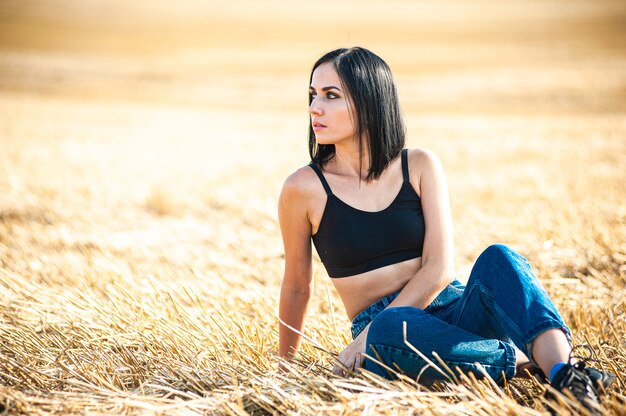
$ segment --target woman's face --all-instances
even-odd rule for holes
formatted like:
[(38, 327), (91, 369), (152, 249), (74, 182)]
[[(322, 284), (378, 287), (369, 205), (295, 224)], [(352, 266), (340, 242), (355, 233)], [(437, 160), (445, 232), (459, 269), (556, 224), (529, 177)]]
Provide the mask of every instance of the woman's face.
[(352, 141), (355, 137), (356, 128), (355, 124), (356, 120), (352, 103), (346, 92), (342, 89), (340, 79), (333, 65), (329, 62), (320, 65), (313, 72), (310, 90), (312, 100), (308, 110), (311, 116), (311, 123), (318, 144), (337, 144), (343, 141)]

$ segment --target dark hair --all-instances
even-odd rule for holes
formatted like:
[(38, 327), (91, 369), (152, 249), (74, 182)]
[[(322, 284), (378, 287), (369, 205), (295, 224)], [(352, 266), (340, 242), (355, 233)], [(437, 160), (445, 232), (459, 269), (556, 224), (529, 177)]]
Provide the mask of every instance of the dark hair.
[[(370, 168), (365, 181), (377, 179), (393, 159), (399, 155), (405, 144), (406, 129), (401, 112), (395, 84), (390, 68), (380, 57), (365, 48), (354, 47), (337, 49), (327, 53), (316, 62), (311, 70), (310, 83), (315, 69), (326, 62), (332, 63), (341, 81), (343, 87), (354, 104), (356, 116), (356, 134), (359, 139), (360, 165), (362, 166), (363, 137), (366, 138), (369, 150)], [(312, 161), (320, 168), (335, 156), (335, 145), (318, 144), (309, 120), (309, 153)], [(309, 92), (309, 106), (313, 100)]]

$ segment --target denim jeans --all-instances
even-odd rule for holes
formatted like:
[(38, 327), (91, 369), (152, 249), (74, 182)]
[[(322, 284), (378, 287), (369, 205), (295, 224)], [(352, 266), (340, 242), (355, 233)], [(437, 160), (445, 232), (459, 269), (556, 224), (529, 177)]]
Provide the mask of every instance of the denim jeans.
[[(387, 366), (427, 385), (435, 381), (449, 379), (430, 365), (405, 342), (403, 331), (403, 322), (407, 324), (406, 341), (446, 373), (447, 371), (431, 353), (436, 352), (442, 361), (453, 371), (473, 372), (478, 377), (484, 376), (479, 366), (492, 378), (499, 383), (514, 376), (516, 371), (516, 347), (532, 360), (530, 347), (533, 340), (544, 331), (554, 328), (563, 330), (571, 344), (571, 333), (524, 257), (506, 246), (497, 244), (490, 246), (480, 255), (473, 267), (466, 287), (457, 281), (451, 283), (424, 309), (408, 306), (386, 308), (399, 293), (391, 294), (371, 305), (355, 317), (352, 324), (353, 339), (371, 322), (366, 341), (366, 355), (375, 358)], [(384, 377), (394, 378), (394, 374), (372, 360), (366, 359), (364, 368)]]

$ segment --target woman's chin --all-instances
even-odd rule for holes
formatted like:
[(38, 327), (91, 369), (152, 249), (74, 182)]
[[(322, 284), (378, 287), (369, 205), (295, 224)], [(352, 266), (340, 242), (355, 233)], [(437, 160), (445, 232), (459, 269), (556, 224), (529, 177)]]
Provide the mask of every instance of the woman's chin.
[(316, 137), (316, 143), (319, 145), (328, 145), (335, 144), (335, 141), (327, 139), (328, 138), (322, 138)]

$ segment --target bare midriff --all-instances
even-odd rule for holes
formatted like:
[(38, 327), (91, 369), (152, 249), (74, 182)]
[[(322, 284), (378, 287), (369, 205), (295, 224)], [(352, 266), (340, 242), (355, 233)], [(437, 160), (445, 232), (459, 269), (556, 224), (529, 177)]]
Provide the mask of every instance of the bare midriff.
[(352, 321), (357, 314), (375, 302), (402, 289), (417, 272), (422, 267), (421, 257), (420, 257), (373, 270), (360, 274), (348, 277), (337, 278), (331, 279), (343, 302), (348, 318)]

